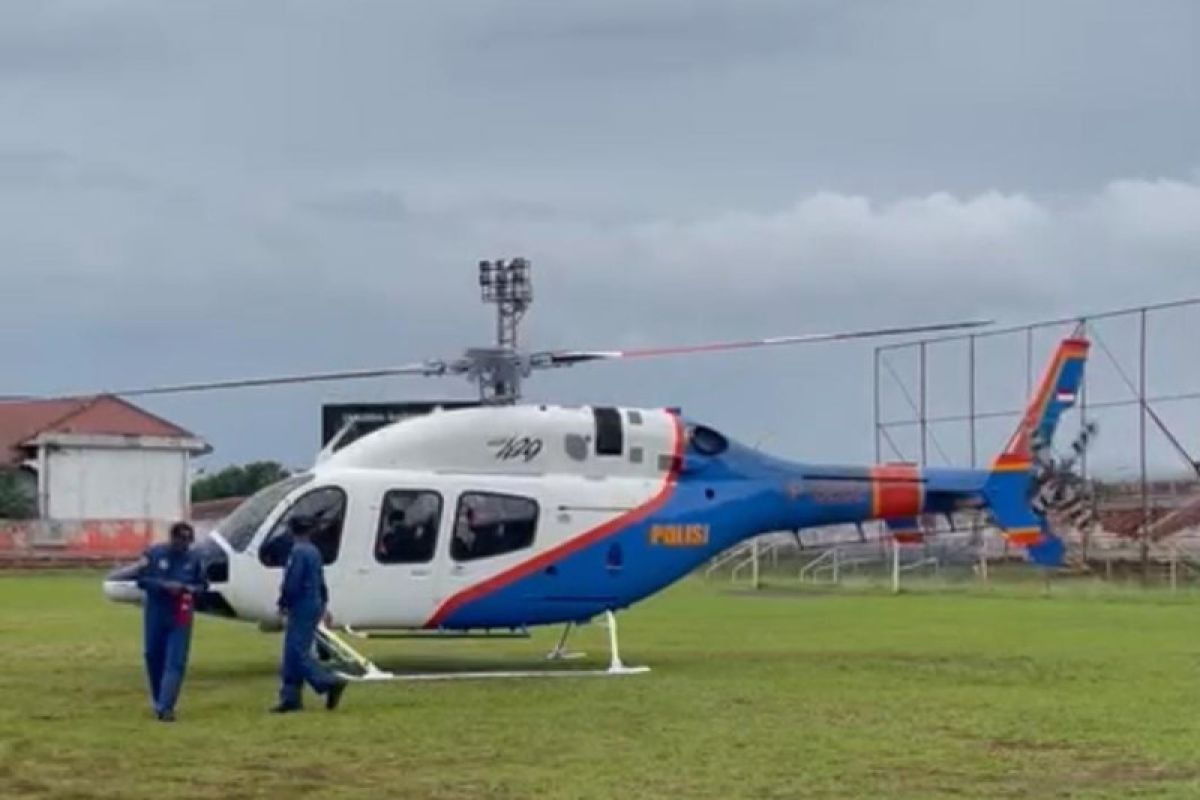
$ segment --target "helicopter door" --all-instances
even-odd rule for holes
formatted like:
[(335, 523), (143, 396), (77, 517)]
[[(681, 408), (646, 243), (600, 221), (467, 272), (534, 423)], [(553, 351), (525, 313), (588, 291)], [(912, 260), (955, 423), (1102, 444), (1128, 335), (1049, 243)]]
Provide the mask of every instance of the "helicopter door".
[(539, 514), (539, 504), (531, 498), (512, 494), (469, 491), (459, 495), (449, 547), (449, 559), (440, 585), (439, 600), (443, 601), (490, 578), (529, 557), (534, 544)]
[(421, 489), (393, 489), (386, 491), (378, 507), (378, 516), (373, 533), (357, 549), (353, 579), (354, 589), (342, 612), (348, 624), (364, 627), (412, 627), (421, 625), (432, 611), (435, 583), (433, 564), (442, 516), (443, 497), (436, 491)]

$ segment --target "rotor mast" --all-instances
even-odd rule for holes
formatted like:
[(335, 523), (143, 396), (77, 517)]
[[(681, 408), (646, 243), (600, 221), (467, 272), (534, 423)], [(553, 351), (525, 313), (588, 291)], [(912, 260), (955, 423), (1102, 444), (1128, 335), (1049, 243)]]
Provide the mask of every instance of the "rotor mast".
[(481, 261), (478, 266), (482, 301), (496, 306), (496, 345), (490, 349), (475, 349), (468, 352), (472, 371), (478, 383), (482, 402), (492, 404), (512, 404), (520, 397), (520, 380), (531, 371), (527, 359), (522, 359), (518, 352), (518, 327), (533, 299), (530, 262), (526, 259), (518, 257), (509, 260)]

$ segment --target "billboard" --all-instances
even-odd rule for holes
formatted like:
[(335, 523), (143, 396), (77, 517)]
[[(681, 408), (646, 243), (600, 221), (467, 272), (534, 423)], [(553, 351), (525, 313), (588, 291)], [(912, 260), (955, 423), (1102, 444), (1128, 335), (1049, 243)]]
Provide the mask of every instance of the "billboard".
[(321, 431), (321, 447), (324, 451), (333, 441), (331, 452), (335, 452), (356, 440), (382, 427), (404, 418), (426, 414), (438, 409), (448, 410), (479, 406), (479, 401), (452, 400), (448, 401), (354, 403), (323, 404), (322, 408)]

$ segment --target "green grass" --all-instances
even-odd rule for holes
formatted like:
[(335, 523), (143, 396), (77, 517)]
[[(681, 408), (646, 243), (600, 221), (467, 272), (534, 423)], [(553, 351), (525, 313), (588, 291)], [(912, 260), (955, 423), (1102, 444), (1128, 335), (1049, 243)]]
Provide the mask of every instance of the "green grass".
[[(1200, 597), (1083, 586), (1057, 588), (1046, 598), (1036, 585), (984, 591), (957, 587), (892, 596), (876, 590), (731, 593), (728, 584), (689, 581), (622, 616), (626, 662), (653, 665), (650, 675), (613, 679), (384, 684), (351, 687), (340, 711), (330, 715), (309, 698), (310, 712), (277, 719), (264, 712), (274, 699), (279, 638), (246, 626), (204, 619), (198, 622), (190, 670), (175, 726), (153, 722), (143, 695), (138, 610), (104, 603), (95, 575), (0, 576), (0, 797), (193, 798), (257, 797), (544, 798), (1061, 798), (1200, 797)], [(529, 642), (378, 642), (365, 648), (386, 668), (430, 668), (456, 661), (474, 668), (533, 664), (555, 637), (549, 630)], [(590, 625), (573, 642), (603, 664), (604, 630)]]

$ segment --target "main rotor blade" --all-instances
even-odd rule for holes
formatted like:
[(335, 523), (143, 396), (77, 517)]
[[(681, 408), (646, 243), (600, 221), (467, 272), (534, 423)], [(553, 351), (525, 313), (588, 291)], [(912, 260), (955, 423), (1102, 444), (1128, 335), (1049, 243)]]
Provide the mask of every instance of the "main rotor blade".
[(236, 379), (168, 385), (106, 391), (105, 393), (127, 397), (136, 396), (175, 394), (216, 390), (259, 387), (294, 384), (337, 381), (408, 375), (436, 376), (447, 374), (453, 367), (442, 362), (426, 362), (391, 367), (256, 378)]
[[(591, 361), (691, 354), (783, 345), (869, 338), (980, 327), (991, 324), (990, 320), (970, 321), (828, 333), (820, 333), (688, 346), (640, 349), (621, 351), (583, 351), (579, 350), (545, 351), (523, 356), (518, 353), (510, 353), (511, 359), (530, 368), (561, 367)], [(111, 390), (103, 393), (129, 397), (188, 393), (208, 391), (375, 378), (406, 375), (439, 376), (468, 373), (478, 366), (469, 353), (464, 357), (450, 361), (432, 360), (400, 366), (255, 378), (233, 379)]]
[(873, 338), (974, 328), (990, 325), (993, 320), (970, 320), (967, 321), (849, 331), (806, 334), (758, 339), (710, 343), (697, 345), (621, 350), (572, 350), (550, 351), (534, 354), (531, 360), (534, 367), (558, 367), (599, 360), (628, 359), (706, 353), (786, 345)]

